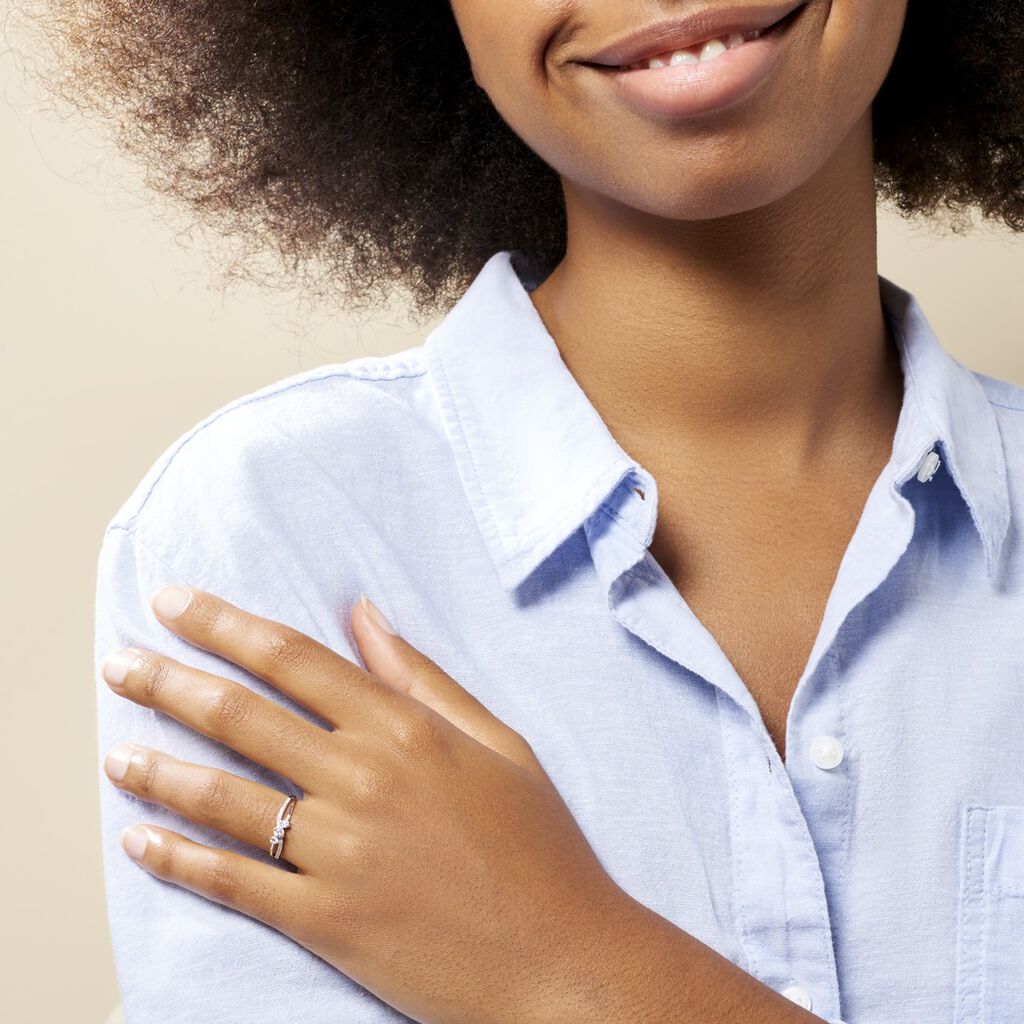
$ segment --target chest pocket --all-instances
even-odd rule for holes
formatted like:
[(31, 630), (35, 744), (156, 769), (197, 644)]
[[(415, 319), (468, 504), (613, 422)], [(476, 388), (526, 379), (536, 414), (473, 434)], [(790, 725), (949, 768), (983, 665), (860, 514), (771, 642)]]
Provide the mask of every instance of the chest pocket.
[(960, 840), (959, 913), (957, 928), (957, 978), (955, 1024), (1001, 1024), (1024, 1021), (1024, 804), (983, 806), (967, 805), (962, 808)]

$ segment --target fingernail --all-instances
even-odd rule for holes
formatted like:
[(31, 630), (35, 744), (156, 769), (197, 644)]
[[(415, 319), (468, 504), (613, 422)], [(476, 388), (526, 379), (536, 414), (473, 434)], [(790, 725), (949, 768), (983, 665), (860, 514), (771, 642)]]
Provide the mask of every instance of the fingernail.
[(131, 648), (126, 648), (114, 652), (106, 657), (102, 664), (101, 672), (104, 678), (110, 685), (117, 686), (122, 685), (131, 667), (141, 656), (141, 652)]
[(179, 586), (172, 585), (159, 588), (152, 597), (152, 607), (163, 619), (175, 619), (184, 611), (192, 597), (191, 591)]
[(124, 830), (121, 835), (122, 846), (129, 855), (135, 859), (139, 859), (144, 855), (148, 840), (148, 834), (143, 826), (133, 826)]
[(104, 767), (109, 777), (115, 781), (122, 781), (127, 773), (130, 764), (132, 753), (130, 747), (123, 745), (107, 753), (104, 763)]
[(398, 635), (397, 631), (382, 613), (365, 594), (361, 594), (360, 601), (374, 623), (385, 632), (391, 635)]

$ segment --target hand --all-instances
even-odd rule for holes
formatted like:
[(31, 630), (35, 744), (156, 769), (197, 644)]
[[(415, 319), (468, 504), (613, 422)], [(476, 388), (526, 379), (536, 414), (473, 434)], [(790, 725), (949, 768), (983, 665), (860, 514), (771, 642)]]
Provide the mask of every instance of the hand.
[(253, 858), (195, 842), (178, 833), (148, 824), (138, 863), (157, 876), (253, 917), (287, 935), (406, 1015), (425, 1024), (522, 1024), (543, 1018), (540, 1007), (553, 1005), (581, 949), (610, 934), (638, 906), (607, 874), (528, 744), (415, 647), (380, 627), (361, 603), (352, 612), (352, 629), (367, 671), (292, 627), (247, 613), (205, 590), (172, 588), (190, 599), (176, 618), (153, 606), (158, 618), (185, 641), (230, 660), (316, 714), (332, 728), (324, 729), (247, 687), (143, 649), (129, 648), (104, 662), (104, 676), (113, 691), (137, 703), (159, 710), (285, 777), (302, 789), (283, 843), (282, 868), (269, 856), (270, 840), (285, 793), (221, 770), (185, 762), (163, 752), (131, 746), (120, 779), (109, 756), (106, 769), (117, 786), (265, 851)]

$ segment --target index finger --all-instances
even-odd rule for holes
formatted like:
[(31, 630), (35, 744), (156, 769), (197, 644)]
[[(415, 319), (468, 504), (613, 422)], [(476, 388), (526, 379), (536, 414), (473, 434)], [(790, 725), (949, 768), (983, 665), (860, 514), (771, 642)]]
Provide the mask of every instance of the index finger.
[(151, 605), (158, 619), (187, 642), (224, 657), (267, 682), (339, 729), (361, 722), (368, 726), (385, 717), (391, 718), (402, 695), (359, 666), (313, 638), (288, 625), (250, 613), (208, 591), (176, 585), (162, 587), (152, 595)]

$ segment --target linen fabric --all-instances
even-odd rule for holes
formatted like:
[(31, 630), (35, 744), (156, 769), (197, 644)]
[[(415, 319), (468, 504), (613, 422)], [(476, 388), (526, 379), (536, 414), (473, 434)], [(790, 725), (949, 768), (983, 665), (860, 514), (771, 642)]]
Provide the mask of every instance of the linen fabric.
[[(915, 296), (879, 274), (879, 295), (900, 350), (905, 393), (891, 454), (862, 510), (789, 710), (785, 763), (772, 744), (753, 698), (725, 654), (648, 551), (657, 521), (658, 481), (617, 442), (568, 370), (530, 299), (531, 281), (507, 249), (491, 256), (459, 300), (422, 343), (390, 356), (364, 356), (298, 373), (227, 403), (187, 431), (163, 452), (107, 524), (98, 558), (95, 640), (102, 848), (110, 931), (128, 1024), (236, 1024), (277, 1019), (303, 1024), (382, 1024), (407, 1018), (272, 927), (148, 874), (122, 852), (119, 833), (144, 821), (271, 863), (270, 855), (115, 788), (101, 770), (104, 753), (128, 740), (301, 795), (293, 784), (171, 718), (113, 694), (99, 672), (104, 656), (132, 644), (240, 682), (312, 722), (323, 723), (261, 679), (184, 641), (158, 623), (148, 606), (152, 590), (171, 581), (206, 589), (249, 611), (293, 626), (361, 665), (348, 623), (349, 610), (364, 590), (405, 636), (530, 742), (609, 874), (630, 895), (832, 1024), (991, 1024), (1024, 1021), (1024, 840), (1024, 387), (968, 369), (943, 349)], [(303, 828), (300, 799), (292, 826)]]

